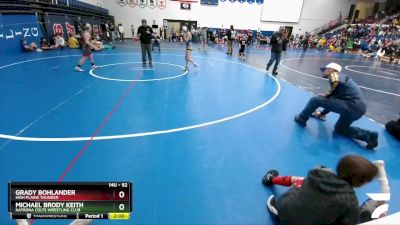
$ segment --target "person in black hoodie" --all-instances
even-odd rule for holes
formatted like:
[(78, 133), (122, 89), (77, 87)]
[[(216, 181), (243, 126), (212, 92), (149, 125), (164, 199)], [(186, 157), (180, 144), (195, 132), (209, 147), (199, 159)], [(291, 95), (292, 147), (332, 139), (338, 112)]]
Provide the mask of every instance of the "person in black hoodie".
[(344, 157), (337, 163), (336, 174), (328, 168), (322, 167), (310, 170), (306, 178), (287, 176), (278, 176), (278, 172), (274, 170), (269, 171), (264, 177), (262, 181), (264, 185), (268, 186), (274, 184), (286, 186), (292, 186), (287, 192), (278, 198), (272, 195), (268, 199), (267, 206), (271, 214), (279, 220), (281, 224), (290, 225), (327, 225), (331, 224), (340, 225), (354, 225), (358, 223), (360, 218), (360, 213), (358, 200), (354, 188), (360, 187), (369, 182), (378, 174), (378, 168), (372, 163), (362, 157), (353, 155), (349, 155)]
[(233, 49), (233, 44), (235, 37), (235, 31), (233, 27), (233, 25), (231, 25), (230, 28), (227, 33), (228, 41), (228, 49), (226, 54), (228, 55), (232, 55)]
[(284, 27), (281, 27), (278, 32), (274, 33), (272, 37), (270, 42), (271, 46), (271, 57), (267, 65), (266, 70), (269, 71), (270, 66), (275, 62), (272, 75), (276, 75), (278, 74), (277, 70), (281, 59), (281, 53), (286, 50), (287, 42), (287, 41), (283, 34), (284, 30)]

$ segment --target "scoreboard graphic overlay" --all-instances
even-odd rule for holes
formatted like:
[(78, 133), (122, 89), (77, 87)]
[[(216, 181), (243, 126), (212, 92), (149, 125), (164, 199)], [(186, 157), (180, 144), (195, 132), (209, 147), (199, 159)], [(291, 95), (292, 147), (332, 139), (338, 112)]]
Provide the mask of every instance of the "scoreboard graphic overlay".
[(56, 182), (9, 182), (8, 186), (9, 200), (8, 211), (12, 219), (107, 219), (120, 220), (129, 219), (132, 211), (132, 182), (64, 182), (60, 183)]

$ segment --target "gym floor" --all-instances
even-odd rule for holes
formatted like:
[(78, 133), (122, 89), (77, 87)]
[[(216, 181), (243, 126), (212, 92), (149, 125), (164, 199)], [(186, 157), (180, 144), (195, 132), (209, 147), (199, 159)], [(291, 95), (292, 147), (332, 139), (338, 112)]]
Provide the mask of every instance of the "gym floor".
[[(384, 159), (392, 192), (390, 202), (400, 202), (400, 144), (384, 131), (383, 123), (398, 116), (400, 101), (400, 66), (364, 61), (361, 57), (308, 50), (305, 54), (299, 50), (289, 49), (284, 55), (277, 79), (266, 73), (265, 66), (270, 54), (268, 48), (249, 48), (246, 62), (224, 54), (225, 50), (218, 47), (201, 50), (194, 46), (193, 59), (201, 65), (184, 74), (184, 47), (175, 43), (162, 43), (161, 51), (153, 54), (154, 68), (142, 67), (140, 47), (129, 41), (115, 44), (117, 49), (95, 53), (95, 59), (100, 68), (91, 71), (88, 63), (84, 66), (85, 72), (79, 74), (73, 70), (81, 54), (80, 50), (63, 50), (1, 57), (0, 93), (2, 97), (0, 124), (0, 187), (7, 187), (7, 181), (130, 181), (134, 183), (132, 220), (111, 223), (121, 224), (274, 224), (265, 207), (267, 197), (274, 191), (261, 185), (261, 179), (268, 169), (278, 169), (282, 175), (305, 176), (308, 170), (318, 165), (324, 165), (333, 168), (341, 157), (348, 154), (359, 154), (371, 160)], [(319, 78), (319, 68), (331, 61), (339, 62), (345, 67), (344, 71), (360, 85), (368, 101), (368, 114), (354, 125), (379, 132), (379, 146), (374, 150), (365, 149), (364, 144), (334, 134), (333, 127), (338, 115), (330, 113), (326, 122), (311, 119), (305, 129), (293, 122), (294, 115), (300, 112), (312, 94), (328, 90), (328, 82)], [(0, 191), (0, 224), (13, 224), (7, 213), (7, 191)], [(366, 193), (380, 192), (376, 181), (356, 190), (361, 203), (367, 198)], [(35, 224), (68, 224), (68, 221), (52, 221), (35, 221)], [(390, 204), (390, 212), (400, 211), (400, 204)], [(96, 221), (92, 224), (110, 224), (110, 221)]]

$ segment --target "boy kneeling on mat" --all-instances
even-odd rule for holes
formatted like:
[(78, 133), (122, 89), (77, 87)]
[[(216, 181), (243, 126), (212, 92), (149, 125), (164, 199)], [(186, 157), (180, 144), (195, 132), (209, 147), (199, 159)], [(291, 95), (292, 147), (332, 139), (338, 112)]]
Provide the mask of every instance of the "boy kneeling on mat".
[(319, 225), (338, 224), (353, 225), (359, 223), (361, 212), (356, 194), (353, 188), (360, 187), (369, 182), (378, 174), (378, 167), (366, 159), (359, 156), (351, 155), (342, 158), (337, 164), (336, 173), (329, 169), (324, 167), (320, 167), (310, 170), (306, 178), (290, 176), (278, 176), (277, 170), (271, 170), (263, 177), (262, 182), (265, 186), (279, 185), (292, 187), (286, 193), (278, 197), (271, 195), (268, 199), (267, 206), (272, 216), (279, 220), (281, 224), (290, 225)]
[(306, 106), (300, 114), (295, 116), (295, 121), (301, 126), (305, 127), (310, 116), (312, 116), (316, 109), (320, 107), (324, 108), (322, 115), (326, 115), (330, 111), (337, 113), (341, 116), (335, 124), (335, 131), (344, 136), (366, 142), (366, 146), (368, 149), (372, 149), (378, 146), (378, 133), (352, 126), (351, 124), (361, 118), (366, 112), (366, 106), (364, 97), (358, 85), (348, 76), (339, 72), (341, 72), (342, 68), (339, 64), (334, 63), (330, 63), (321, 69), (323, 73), (322, 77), (328, 79), (331, 87), (330, 91), (326, 94), (316, 96), (310, 99)]

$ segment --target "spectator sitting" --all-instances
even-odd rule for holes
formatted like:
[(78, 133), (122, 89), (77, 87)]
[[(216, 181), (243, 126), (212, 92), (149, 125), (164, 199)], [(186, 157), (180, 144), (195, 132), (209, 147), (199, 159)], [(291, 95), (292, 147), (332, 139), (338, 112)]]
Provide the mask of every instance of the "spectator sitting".
[(384, 48), (380, 47), (378, 51), (377, 50), (376, 58), (378, 58), (378, 60), (382, 60), (380, 59), (385, 55), (385, 51)]
[(100, 50), (103, 50), (104, 48), (104, 46), (102, 42), (97, 40), (95, 38), (91, 40), (91, 43), (95, 46)]
[(62, 35), (58, 34), (54, 37), (55, 48), (60, 48), (58, 47), (64, 48), (66, 44), (66, 43), (63, 37), (60, 36)]
[(36, 50), (36, 51), (40, 52), (43, 50), (39, 48), (38, 47), (35, 42), (33, 42), (28, 45), (27, 42), (27, 41), (25, 38), (21, 40), (21, 44), (23, 52), (31, 52)]
[(370, 57), (374, 57), (377, 55), (378, 47), (379, 49), (378, 42), (374, 41), (376, 42), (372, 42), (372, 40), (369, 46), (367, 57), (370, 58)]
[(79, 48), (79, 42), (74, 33), (69, 33), (68, 45), (70, 49), (71, 48), (74, 49)]
[(46, 50), (52, 50), (56, 47), (53, 45), (49, 45), (46, 38), (44, 37), (42, 37), (41, 39), (40, 46), (41, 44), (41, 49)]
[(337, 47), (339, 46), (337, 46), (333, 43), (332, 42), (329, 46), (328, 51), (337, 52), (341, 51), (339, 50), (341, 49)]

